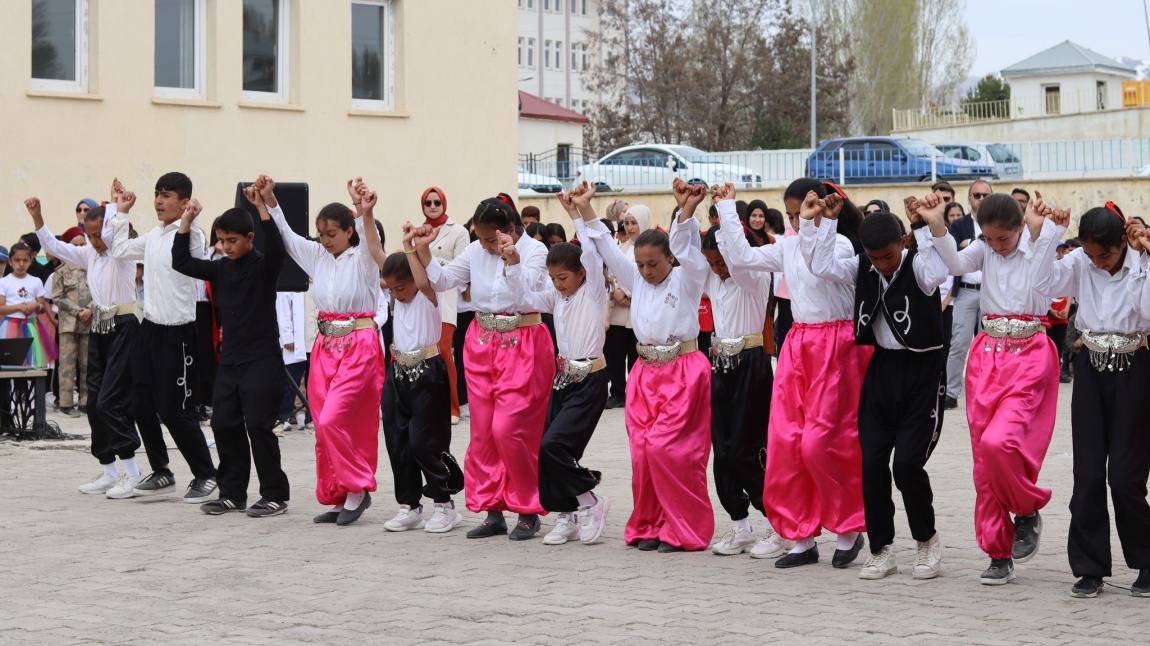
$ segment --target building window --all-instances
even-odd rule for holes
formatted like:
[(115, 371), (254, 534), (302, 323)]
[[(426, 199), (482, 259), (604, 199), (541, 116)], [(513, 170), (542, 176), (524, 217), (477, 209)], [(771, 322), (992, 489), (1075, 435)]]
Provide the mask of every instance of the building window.
[(587, 15), (587, 0), (580, 0), (581, 4), (581, 15)]
[(1043, 86), (1045, 102), (1045, 114), (1060, 114), (1060, 85), (1055, 84)]
[(550, 69), (552, 65), (552, 58), (553, 40), (545, 40), (545, 46), (544, 69)]
[(570, 0), (570, 14), (577, 14), (578, 4), (578, 0)]
[(518, 58), (518, 66), (523, 67), (524, 63), (524, 45), (525, 37), (518, 37), (518, 46), (517, 50)]
[(527, 67), (532, 68), (535, 66), (534, 59), (534, 54), (536, 42), (536, 38), (527, 38)]
[(359, 1), (352, 3), (352, 62), (353, 106), (364, 109), (389, 110), (393, 108), (393, 32), (391, 0), (378, 0), (371, 2)]
[(570, 51), (570, 69), (574, 71), (579, 69), (578, 65), (577, 56), (578, 45), (572, 44)]
[(204, 0), (155, 0), (155, 24), (154, 83), (156, 96), (204, 98), (205, 43), (204, 24)]
[(88, 78), (88, 43), (87, 33), (88, 5), (87, 0), (32, 0), (32, 85), (33, 89), (74, 92), (87, 92)]
[(562, 69), (563, 53), (563, 45), (562, 41), (556, 41), (555, 47), (554, 58), (554, 68), (558, 70), (558, 69)]
[(288, 0), (243, 0), (243, 91), (245, 99), (261, 101), (286, 102), (288, 85), (288, 35), (289, 23)]
[(581, 58), (581, 63), (580, 70), (586, 70), (589, 68), (588, 47), (585, 43), (580, 46)]
[(535, 7), (535, 0), (526, 0), (526, 8), (529, 10), (533, 10)]

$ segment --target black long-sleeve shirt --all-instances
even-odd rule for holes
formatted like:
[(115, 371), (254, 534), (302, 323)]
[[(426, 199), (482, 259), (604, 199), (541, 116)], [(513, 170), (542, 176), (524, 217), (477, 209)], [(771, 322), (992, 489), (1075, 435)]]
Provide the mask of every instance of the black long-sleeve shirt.
[(193, 258), (190, 253), (190, 233), (177, 233), (173, 241), (172, 256), (173, 269), (188, 276), (210, 282), (223, 333), (220, 363), (227, 365), (238, 365), (271, 355), (279, 356), (281, 352), (276, 307), (276, 292), (280, 273), (285, 257), (283, 241), (274, 223), (269, 220), (260, 220), (264, 233), (264, 254), (254, 249), (238, 260), (234, 261), (226, 257), (213, 261)]

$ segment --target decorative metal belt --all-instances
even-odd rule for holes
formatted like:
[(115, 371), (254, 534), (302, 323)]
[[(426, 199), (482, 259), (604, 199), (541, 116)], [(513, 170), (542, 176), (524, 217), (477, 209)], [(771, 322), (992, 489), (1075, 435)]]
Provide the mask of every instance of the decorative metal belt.
[(994, 317), (982, 316), (982, 324), (983, 332), (989, 337), (997, 339), (997, 342), (987, 341), (984, 348), (985, 352), (995, 351), (1000, 352), (1004, 350), (1018, 354), (1044, 326), (1041, 319), (1036, 317), (1028, 319), (1003, 317)]
[(439, 346), (432, 345), (410, 352), (398, 351), (393, 344), (391, 349), (394, 366), (394, 374), (397, 379), (413, 382), (420, 378), (425, 370), (425, 361), (440, 355)]
[(644, 365), (655, 365), (662, 366), (674, 362), (679, 356), (697, 351), (697, 340), (693, 339), (686, 342), (676, 341), (669, 345), (649, 345), (637, 344), (637, 351)]
[(113, 305), (105, 307), (92, 304), (91, 332), (97, 334), (108, 334), (114, 332), (115, 328), (115, 319), (117, 316), (134, 314), (133, 309), (133, 304), (127, 304)]
[(490, 343), (492, 339), (498, 337), (501, 348), (514, 347), (518, 344), (518, 329), (540, 324), (542, 320), (540, 313), (521, 314), (517, 313), (499, 313), (477, 312), (475, 318), (480, 328), (478, 341), (482, 346)]
[(1091, 365), (1097, 371), (1123, 371), (1130, 367), (1134, 352), (1146, 345), (1146, 336), (1138, 334), (1101, 333), (1085, 331), (1081, 336), (1084, 346), (1088, 349)]
[[(374, 328), (375, 324), (372, 318), (350, 318), (342, 320), (335, 320), (329, 321), (317, 318), (317, 330), (324, 338), (324, 350), (332, 351), (334, 346), (335, 351), (341, 352), (351, 347), (352, 339), (342, 339), (347, 337), (355, 331), (363, 329)], [(333, 345), (332, 339), (336, 340)]]
[(740, 353), (744, 350), (763, 346), (763, 334), (753, 334), (730, 338), (722, 338), (712, 335), (711, 356), (713, 370), (727, 372), (738, 366), (740, 362)]
[(579, 360), (567, 359), (561, 356), (556, 358), (558, 370), (553, 382), (553, 389), (558, 391), (573, 383), (582, 382), (588, 375), (606, 368), (606, 360), (602, 357), (585, 360)]

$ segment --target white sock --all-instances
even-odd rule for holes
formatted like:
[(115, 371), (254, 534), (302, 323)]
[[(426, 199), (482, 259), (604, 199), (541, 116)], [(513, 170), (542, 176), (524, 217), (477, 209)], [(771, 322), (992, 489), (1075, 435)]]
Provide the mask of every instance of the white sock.
[(141, 473), (134, 457), (131, 458), (123, 459), (121, 461), (125, 473), (132, 477), (140, 477)]
[(101, 465), (103, 470), (104, 474), (112, 478), (117, 479), (119, 478), (119, 473), (116, 466), (115, 462), (107, 464)]
[(850, 532), (848, 533), (838, 535), (836, 549), (841, 550), (852, 550), (858, 537), (860, 532)]
[(365, 498), (364, 490), (359, 492), (350, 492), (347, 494), (345, 502), (343, 506), (345, 510), (353, 511), (357, 509)]
[(597, 499), (592, 490), (578, 495), (576, 496), (578, 504), (582, 508), (588, 508), (593, 506), (597, 503)]
[(815, 547), (815, 540), (813, 536), (808, 538), (799, 540), (795, 542), (795, 546), (789, 553), (799, 553), (807, 551)]
[(744, 531), (745, 532), (753, 534), (754, 532), (754, 527), (748, 517), (743, 519), (732, 522), (735, 529)]
[(345, 508), (341, 505), (334, 505), (329, 511), (333, 512), (337, 512), (337, 513), (343, 510)]

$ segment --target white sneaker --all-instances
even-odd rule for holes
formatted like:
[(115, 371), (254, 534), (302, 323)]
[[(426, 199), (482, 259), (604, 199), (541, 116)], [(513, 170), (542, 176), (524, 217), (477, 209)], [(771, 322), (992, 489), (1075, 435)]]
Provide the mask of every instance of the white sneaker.
[(281, 438), (284, 436), (285, 426), (284, 422), (277, 422), (275, 426), (273, 426), (273, 432), (275, 436)]
[(593, 544), (599, 541), (605, 525), (605, 520), (610, 508), (610, 500), (605, 496), (596, 494), (597, 499), (595, 505), (579, 511), (580, 528), (579, 533), (579, 539), (584, 544)]
[(108, 490), (105, 495), (110, 499), (129, 499), (135, 497), (135, 487), (141, 483), (142, 476), (131, 476), (126, 473), (123, 473), (115, 486)]
[(289, 432), (293, 430), (293, 425), (289, 422), (284, 422), (283, 425), (283, 431), (285, 432)]
[(937, 577), (941, 570), (942, 546), (938, 532), (927, 542), (918, 542), (915, 561), (912, 572), (912, 577), (916, 579), (929, 579)]
[(102, 473), (98, 479), (90, 483), (79, 486), (79, 491), (84, 494), (94, 495), (99, 494), (105, 494), (110, 490), (115, 487), (119, 480), (116, 478), (106, 473)]
[(576, 539), (579, 535), (579, 527), (577, 523), (576, 513), (560, 513), (557, 519), (554, 528), (543, 538), (543, 544), (548, 545), (560, 545)]
[(881, 579), (898, 572), (898, 567), (892, 544), (882, 547), (879, 553), (873, 554), (869, 557), (860, 571), (859, 578), (866, 580), (876, 580)]
[(758, 542), (757, 536), (753, 532), (753, 530), (749, 532), (736, 526), (732, 526), (723, 536), (719, 541), (712, 546), (711, 550), (714, 554), (721, 555), (736, 555), (744, 553), (749, 548)]
[(461, 420), (461, 417), (459, 416), (452, 415), (450, 418), (450, 423), (454, 426), (460, 424)]
[(469, 418), (469, 404), (463, 404), (460, 408), (460, 418)]
[(396, 515), (393, 519), (389, 520), (384, 523), (384, 528), (389, 531), (397, 532), (406, 531), (410, 529), (421, 529), (425, 528), (425, 523), (419, 510), (413, 510), (409, 505), (401, 505)]
[(444, 503), (435, 503), (432, 518), (425, 523), (424, 531), (428, 533), (446, 533), (458, 526), (463, 522), (463, 517), (452, 507)]
[(751, 558), (762, 559), (776, 559), (788, 553), (794, 546), (794, 541), (784, 539), (780, 536), (772, 529), (768, 528), (767, 533), (762, 539), (751, 548), (750, 553)]

